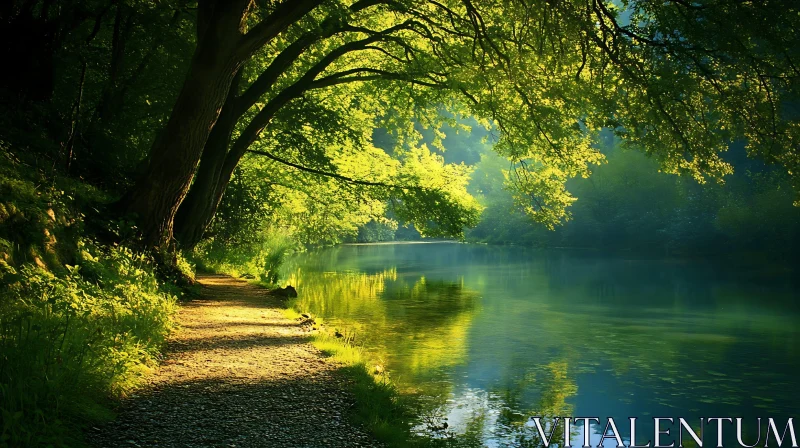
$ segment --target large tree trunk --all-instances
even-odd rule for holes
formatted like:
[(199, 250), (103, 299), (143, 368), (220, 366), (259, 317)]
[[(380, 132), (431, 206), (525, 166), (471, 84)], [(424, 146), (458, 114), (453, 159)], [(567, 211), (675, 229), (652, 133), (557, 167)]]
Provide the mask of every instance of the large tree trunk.
[(216, 211), (235, 167), (252, 141), (280, 107), (292, 98), (284, 93), (277, 101), (271, 101), (260, 114), (263, 123), (257, 130), (249, 126), (245, 132), (248, 140), (246, 144), (238, 141), (228, 153), (234, 128), (242, 115), (268, 91), (283, 72), (319, 37), (332, 35), (336, 30), (328, 29), (325, 34), (306, 33), (275, 58), (271, 64), (241, 96), (237, 96), (239, 77), (230, 91), (219, 118), (210, 134), (194, 181), (175, 218), (175, 235), (181, 248), (190, 251), (200, 242)]
[(215, 154), (213, 171), (209, 169), (201, 180), (198, 172), (198, 178), (191, 190), (191, 201), (188, 205), (185, 217), (179, 221), (181, 225), (178, 240), (182, 249), (191, 250), (201, 241), (206, 229), (211, 222), (222, 199), (236, 167), (245, 153), (249, 143), (244, 146), (237, 145), (238, 140), (228, 153), (218, 157), (219, 153)]
[(218, 122), (215, 126), (213, 146), (211, 137), (208, 146), (204, 151), (202, 163), (190, 192), (180, 211), (180, 217), (175, 219), (178, 224), (177, 236), (180, 247), (189, 251), (199, 243), (206, 229), (211, 222), (236, 167), (250, 146), (279, 109), (294, 97), (294, 89), (287, 89), (266, 105), (230, 147), (228, 152), (232, 131), (239, 116), (233, 115), (233, 122), (223, 124), (232, 126), (217, 133), (216, 128), (224, 123)]
[(165, 246), (171, 239), (174, 216), (189, 187), (210, 131), (216, 121), (233, 79), (242, 62), (233, 57), (238, 35), (235, 29), (233, 34), (219, 33), (209, 33), (199, 42), (187, 76), (168, 123), (161, 137), (154, 144), (147, 170), (121, 204), (127, 212), (136, 213), (145, 244), (149, 246)]
[(232, 174), (232, 169), (228, 172), (222, 172), (223, 163), (215, 165), (216, 177), (206, 176), (196, 181), (186, 199), (179, 209), (179, 213), (176, 217), (176, 238), (181, 248), (185, 250), (191, 250), (201, 241), (207, 228), (210, 224), (222, 199)]
[(219, 117), (212, 130), (206, 143), (194, 181), (186, 197), (180, 206), (175, 219), (175, 236), (182, 249), (191, 250), (199, 243), (215, 212), (222, 195), (217, 193), (219, 183), (228, 148), (234, 128), (239, 117), (235, 105), (235, 101), (240, 75), (234, 81)]
[(191, 250), (201, 241), (205, 231), (211, 222), (220, 203), (234, 171), (250, 143), (244, 145), (237, 140), (229, 152), (227, 150), (230, 143), (232, 133), (238, 117), (233, 115), (225, 117), (224, 123), (221, 117), (215, 126), (203, 155), (202, 163), (189, 193), (180, 208), (179, 213), (176, 217), (176, 236), (181, 249)]
[[(227, 151), (235, 123), (246, 109), (236, 102), (236, 98), (230, 98), (224, 109), (233, 111), (232, 122), (225, 122), (219, 133), (215, 133), (221, 140), (214, 139), (214, 145), (209, 147), (204, 151), (202, 164), (185, 205), (181, 207), (181, 215), (179, 221), (178, 241), (182, 249), (190, 250), (199, 243), (206, 229), (211, 222), (236, 167), (252, 143), (256, 141), (263, 129), (267, 127), (277, 112), (290, 101), (300, 96), (310, 85), (315, 76), (327, 67), (334, 58), (328, 58), (331, 60), (320, 62), (296, 82), (283, 90), (265, 105), (251, 120)], [(234, 107), (227, 107), (232, 102)], [(218, 123), (215, 127), (219, 126), (224, 123)], [(229, 124), (231, 129), (226, 128)]]
[[(220, 119), (215, 126), (206, 148), (194, 183), (176, 218), (176, 235), (181, 248), (191, 250), (201, 240), (206, 229), (211, 222), (235, 168), (247, 150), (280, 109), (293, 99), (302, 95), (321, 72), (340, 56), (370, 41), (365, 40), (340, 47), (324, 57), (293, 84), (280, 92), (259, 111), (242, 131), (234, 143), (229, 143), (235, 126), (240, 117), (270, 90), (279, 77), (317, 40), (331, 36), (345, 28), (335, 17), (323, 20), (321, 32), (307, 32), (282, 51), (240, 97), (229, 95), (227, 99)], [(369, 7), (373, 2), (359, 2), (353, 7), (354, 11)]]

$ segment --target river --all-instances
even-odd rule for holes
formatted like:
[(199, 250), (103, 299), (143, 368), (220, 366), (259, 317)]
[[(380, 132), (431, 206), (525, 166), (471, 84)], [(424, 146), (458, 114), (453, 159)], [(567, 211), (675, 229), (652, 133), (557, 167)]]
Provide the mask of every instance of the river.
[[(629, 416), (651, 421), (653, 416), (695, 419), (702, 417), (743, 417), (755, 423), (756, 416), (784, 419), (795, 416), (799, 397), (800, 339), (798, 292), (800, 284), (793, 270), (736, 260), (684, 260), (450, 243), (346, 245), (295, 255), (288, 261), (284, 277), (299, 290), (298, 308), (323, 318), (326, 325), (354, 338), (372, 364), (381, 366), (402, 391), (418, 395), (423, 404), (416, 429), (435, 437), (445, 433), (471, 439), (488, 446), (523, 446), (535, 438), (530, 416), (573, 416), (613, 418), (626, 424)], [(593, 428), (595, 442), (603, 429)]]

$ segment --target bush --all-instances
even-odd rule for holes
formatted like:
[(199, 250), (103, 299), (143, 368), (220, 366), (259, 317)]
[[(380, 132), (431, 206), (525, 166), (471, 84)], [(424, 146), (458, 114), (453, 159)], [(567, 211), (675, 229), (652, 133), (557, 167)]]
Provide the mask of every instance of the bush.
[(106, 415), (104, 400), (124, 396), (157, 359), (160, 347), (171, 327), (176, 298), (161, 290), (146, 259), (125, 248), (102, 249), (88, 242), (80, 242), (80, 265), (68, 266), (66, 275), (58, 276), (38, 266), (27, 264), (18, 269), (0, 261), (0, 373), (0, 408), (4, 422), (0, 434), (0, 444), (13, 446), (69, 443), (63, 439), (82, 421), (99, 419)]

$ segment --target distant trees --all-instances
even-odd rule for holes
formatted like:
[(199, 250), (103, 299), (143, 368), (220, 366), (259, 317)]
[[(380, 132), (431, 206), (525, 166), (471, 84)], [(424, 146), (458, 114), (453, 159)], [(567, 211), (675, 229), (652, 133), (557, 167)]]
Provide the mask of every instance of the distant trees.
[(495, 155), (486, 153), (474, 172), (470, 190), (486, 207), (477, 226), (467, 232), (468, 240), (504, 244), (624, 251), (657, 254), (707, 254), (731, 252), (769, 252), (772, 257), (793, 257), (800, 245), (800, 209), (792, 206), (793, 193), (786, 173), (757, 161), (743, 159), (742, 145), (735, 145), (730, 161), (737, 171), (722, 184), (714, 182), (702, 185), (689, 178), (665, 175), (657, 172), (659, 165), (638, 152), (621, 149), (617, 142), (611, 141), (599, 147), (608, 162), (595, 168), (592, 177), (572, 179), (566, 186), (579, 198), (572, 208), (570, 221), (552, 231), (536, 225), (514, 207), (511, 193), (503, 189), (505, 162)]

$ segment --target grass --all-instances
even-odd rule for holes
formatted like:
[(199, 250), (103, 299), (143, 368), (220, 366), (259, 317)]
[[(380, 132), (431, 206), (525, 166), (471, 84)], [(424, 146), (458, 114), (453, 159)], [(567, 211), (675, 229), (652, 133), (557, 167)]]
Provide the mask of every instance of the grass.
[(104, 245), (86, 237), (83, 212), (104, 199), (101, 193), (75, 181), (64, 179), (42, 181), (34, 171), (22, 166), (9, 166), (7, 161), (0, 160), (0, 202), (0, 418), (0, 447), (33, 446), (83, 446), (81, 428), (114, 417), (111, 408), (115, 400), (128, 394), (159, 359), (161, 345), (174, 324), (172, 318), (180, 291), (157, 280), (154, 263), (150, 257), (119, 245)]
[[(402, 394), (389, 378), (388, 374), (382, 367), (372, 366), (363, 348), (352, 343), (354, 338), (347, 334), (337, 337), (325, 327), (322, 318), (314, 317), (317, 327), (321, 329), (310, 336), (310, 342), (333, 362), (342, 366), (337, 371), (348, 380), (349, 392), (353, 394), (356, 404), (350, 415), (351, 420), (363, 427), (377, 439), (390, 447), (418, 447), (445, 446), (436, 441), (415, 435), (411, 430), (415, 406), (413, 397)], [(297, 320), (303, 315), (293, 303), (282, 311), (286, 319)], [(258, 284), (263, 287), (270, 287), (262, 283)]]
[(377, 439), (390, 447), (413, 447), (424, 446), (424, 439), (413, 434), (411, 430), (411, 423), (414, 416), (412, 411), (414, 407), (410, 397), (402, 395), (388, 377), (385, 371), (377, 370), (369, 364), (362, 348), (352, 344), (347, 337), (338, 338), (324, 331), (320, 331), (310, 337), (312, 344), (335, 362), (342, 365), (338, 372), (348, 378), (349, 390), (355, 398), (356, 404), (350, 416), (354, 422), (361, 425)]

